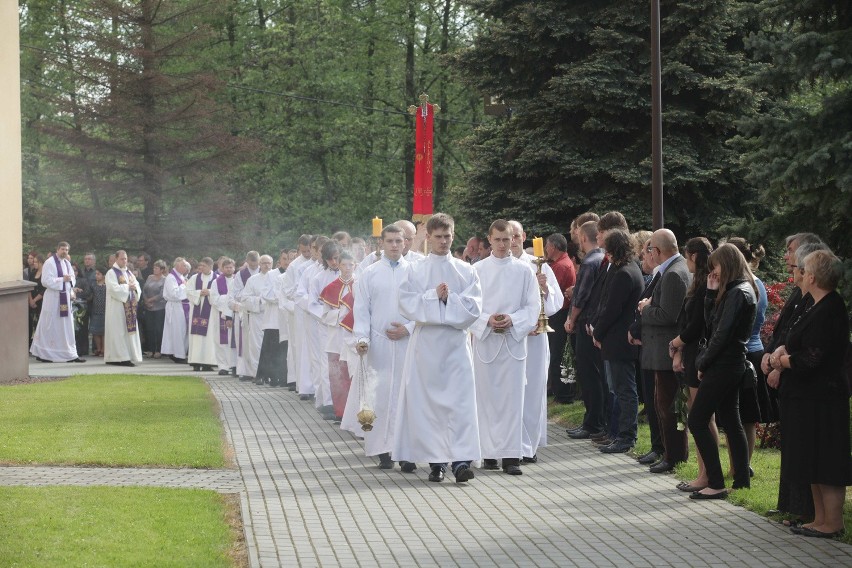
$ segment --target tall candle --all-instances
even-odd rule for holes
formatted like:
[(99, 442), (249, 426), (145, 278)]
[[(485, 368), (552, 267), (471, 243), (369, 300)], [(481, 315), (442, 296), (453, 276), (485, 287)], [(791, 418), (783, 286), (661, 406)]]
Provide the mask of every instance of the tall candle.
[(543, 240), (541, 237), (537, 237), (533, 239), (534, 256), (539, 257), (544, 257), (544, 251)]
[(372, 237), (381, 237), (382, 229), (383, 229), (382, 222), (381, 218), (376, 217), (372, 219)]

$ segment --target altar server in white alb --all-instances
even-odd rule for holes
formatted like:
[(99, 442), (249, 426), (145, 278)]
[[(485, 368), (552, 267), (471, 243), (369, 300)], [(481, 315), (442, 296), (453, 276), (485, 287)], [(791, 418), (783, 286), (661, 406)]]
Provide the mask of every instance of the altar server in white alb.
[(299, 237), (298, 244), (298, 256), (292, 260), (282, 278), (281, 285), (281, 292), (283, 296), (281, 304), (287, 312), (288, 338), (287, 361), (287, 374), (288, 388), (293, 391), (298, 390), (298, 367), (300, 363), (300, 352), (304, 338), (301, 332), (301, 314), (297, 314), (295, 293), (301, 276), (304, 271), (311, 263), (311, 244), (312, 236), (304, 234)]
[(188, 354), (188, 361), (195, 371), (211, 371), (217, 366), (216, 353), (216, 348), (218, 328), (218, 317), (213, 320), (214, 310), (210, 300), (211, 292), (215, 280), (212, 258), (204, 257), (198, 264), (199, 270), (189, 278), (186, 287), (186, 294), (191, 307)]
[(185, 363), (188, 351), (188, 330), (190, 307), (186, 291), (186, 276), (190, 267), (189, 263), (182, 257), (177, 257), (174, 261), (172, 270), (166, 277), (163, 289), (163, 297), (166, 302), (165, 315), (161, 353), (169, 356), (176, 363)]
[(141, 296), (141, 286), (131, 271), (127, 269), (127, 253), (120, 249), (116, 254), (115, 264), (105, 274), (106, 292), (106, 299), (104, 345), (104, 359), (106, 364), (132, 367), (143, 360), (138, 328), (137, 313), (138, 300)]
[(456, 482), (466, 482), (474, 477), (470, 462), (481, 458), (476, 397), (468, 329), (481, 315), (482, 297), (479, 279), (473, 267), (449, 254), (453, 240), (454, 222), (451, 216), (439, 212), (427, 221), (427, 236), (432, 253), (412, 267), (408, 279), (401, 285), (399, 295), (400, 314), (416, 324), (408, 345), (400, 389), (399, 407), (394, 432), (393, 458), (399, 461), (430, 463), (429, 481), (443, 482), (447, 462), (451, 462)]
[(251, 250), (246, 253), (246, 260), (234, 278), (233, 294), (229, 305), (234, 315), (234, 334), (237, 346), (237, 375), (241, 381), (254, 381), (254, 373), (249, 371), (246, 362), (246, 354), (248, 350), (248, 337), (249, 331), (244, 321), (240, 303), (243, 289), (250, 278), (259, 272), (260, 253), (255, 250)]
[(316, 391), (315, 381), (312, 374), (313, 364), (313, 331), (315, 319), (308, 310), (311, 302), (310, 291), (310, 284), (313, 278), (325, 268), (321, 260), (321, 249), (329, 239), (325, 235), (314, 236), (311, 245), (311, 261), (305, 265), (299, 278), (298, 283), (293, 292), (296, 320), (300, 335), (298, 356), (295, 367), (297, 375), (296, 379), (300, 400), (309, 400), (315, 397)]
[(215, 345), (216, 361), (219, 375), (236, 375), (236, 345), (234, 337), (233, 313), (229, 306), (229, 298), (233, 287), (235, 264), (233, 259), (225, 257), (220, 262), (220, 273), (216, 278), (210, 290), (210, 302), (212, 307), (210, 318)]
[[(402, 284), (407, 279), (411, 264), (401, 256), (405, 245), (404, 234), (395, 223), (384, 228), (381, 235), (383, 250), (380, 260), (368, 266), (361, 274), (355, 285), (353, 338), (359, 354), (364, 357), (364, 363), (376, 371), (376, 384), (369, 389), (372, 396), (371, 405), (376, 415), (372, 431), (363, 432), (357, 420), (361, 394), (356, 376), (351, 388), (341, 427), (364, 437), (366, 456), (379, 456), (379, 467), (383, 469), (393, 469), (393, 429), (396, 420), (402, 371), (410, 336), (416, 324), (399, 314), (399, 291)], [(402, 462), (401, 467), (404, 472), (413, 472), (416, 466), (413, 462)], [(350, 369), (354, 374), (358, 369)]]
[(86, 362), (78, 356), (75, 339), (74, 316), (72, 306), (76, 277), (68, 256), (70, 247), (65, 241), (58, 243), (55, 254), (43, 264), (41, 282), (45, 289), (40, 317), (34, 335), (30, 351), (40, 362)]
[(308, 327), (310, 334), (311, 374), (315, 390), (315, 407), (326, 420), (336, 420), (330, 386), (328, 356), (325, 350), (328, 337), (328, 327), (323, 323), (322, 318), (325, 304), (321, 297), (322, 292), (328, 285), (339, 277), (339, 261), (341, 250), (340, 245), (334, 240), (329, 240), (322, 246), (321, 257), (324, 268), (312, 277), (309, 284), (307, 309), (310, 323)]
[[(238, 300), (233, 309), (241, 314), (243, 335), (242, 370), (240, 370), (238, 360), (238, 373), (256, 380), (258, 376), (258, 367), (264, 339), (264, 329), (270, 324), (266, 298), (279, 272), (272, 271), (273, 261), (272, 256), (263, 255), (259, 257), (259, 272), (248, 279), (243, 289), (239, 293)], [(272, 323), (277, 327), (277, 307), (276, 313), (272, 314)]]
[(507, 221), (499, 219), (491, 224), (488, 234), (492, 254), (473, 265), (480, 279), (483, 300), (481, 315), (471, 327), (473, 338), (473, 355), (480, 440), (485, 469), (498, 469), (498, 459), (502, 459), (502, 470), (511, 475), (521, 475), (523, 413), (526, 378), (527, 335), (536, 328), (539, 309), (539, 286), (537, 280), (526, 264), (511, 255), (512, 231)]
[[(522, 463), (534, 463), (538, 461), (537, 453), (538, 449), (547, 445), (547, 385), (550, 354), (548, 337), (546, 333), (528, 335), (527, 342), (526, 375), (526, 385), (524, 394), (523, 427), (522, 437), (523, 453)], [(544, 293), (544, 314), (549, 317), (561, 309), (565, 301), (557, 279), (553, 271), (547, 263), (543, 263), (539, 274), (536, 257), (527, 253), (523, 247), (526, 235), (521, 224), (517, 221), (509, 221), (512, 231), (512, 254), (520, 260), (526, 262), (531, 270), (537, 274), (538, 283)]]

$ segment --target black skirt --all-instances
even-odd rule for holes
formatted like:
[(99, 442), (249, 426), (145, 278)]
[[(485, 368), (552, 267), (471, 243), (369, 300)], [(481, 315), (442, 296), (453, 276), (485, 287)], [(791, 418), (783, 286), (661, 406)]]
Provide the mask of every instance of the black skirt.
[(786, 411), (782, 421), (782, 468), (792, 483), (822, 484), (836, 486), (845, 486), (852, 485), (852, 457), (850, 457), (850, 418), (848, 398), (840, 396), (830, 399), (798, 399), (788, 400), (785, 406)]

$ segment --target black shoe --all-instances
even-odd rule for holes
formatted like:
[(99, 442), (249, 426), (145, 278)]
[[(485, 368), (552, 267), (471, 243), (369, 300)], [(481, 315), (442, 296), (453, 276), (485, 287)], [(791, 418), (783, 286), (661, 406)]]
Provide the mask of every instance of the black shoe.
[(504, 473), (511, 475), (522, 475), (523, 473), (519, 465), (513, 464), (509, 465), (503, 465), (502, 469)]
[(107, 364), (111, 365), (120, 366), (131, 367), (135, 367), (135, 364), (131, 361), (127, 360), (129, 361), (113, 362), (107, 362)]
[(231, 367), (230, 370), (230, 374), (235, 377), (237, 376), (236, 369), (236, 367)]
[(254, 378), (253, 383), (254, 381), (254, 384), (259, 386), (264, 384), (264, 379), (262, 378)]
[(295, 382), (293, 383), (289, 383), (286, 385), (289, 391), (293, 392), (296, 391), (296, 384)]
[(413, 462), (404, 461), (400, 461), (400, 468), (403, 473), (413, 473), (417, 468), (416, 464)]
[(647, 453), (643, 455), (638, 458), (638, 462), (643, 465), (651, 465), (659, 461), (663, 457), (656, 453), (656, 452), (652, 450)]
[(76, 359), (68, 361), (70, 363), (84, 363), (87, 361), (79, 357), (76, 358)]
[(311, 400), (311, 396), (307, 394), (301, 394), (300, 393), (299, 398), (301, 401), (307, 401)]
[(466, 482), (474, 478), (474, 473), (467, 464), (460, 464), (456, 469), (454, 473), (456, 483), (461, 483)]
[(631, 450), (634, 446), (630, 443), (621, 441), (616, 441), (611, 444), (600, 448), (600, 452), (609, 454), (620, 453), (626, 453)]
[(592, 433), (582, 428), (580, 430), (572, 432), (568, 432), (568, 436), (573, 439), (587, 439), (593, 436), (597, 437), (602, 433)]
[(431, 471), (428, 477), (429, 482), (443, 482), (445, 475), (444, 468), (439, 466), (434, 466), (436, 467), (432, 467)]
[(222, 369), (224, 370), (219, 370), (218, 373), (219, 376), (228, 376), (231, 374), (230, 371), (226, 370)]
[(654, 474), (663, 473), (667, 473), (673, 471), (676, 465), (664, 460), (663, 460), (649, 468), (650, 473), (656, 473)]
[(194, 372), (201, 372), (202, 368), (200, 365), (197, 365), (193, 364), (192, 367)]
[(611, 444), (616, 441), (608, 436), (603, 436), (605, 437), (600, 437), (591, 439), (592, 443), (598, 446), (606, 446)]
[(716, 493), (703, 493), (696, 491), (689, 495), (689, 498), (695, 500), (718, 500), (727, 499), (728, 495), (728, 491), (723, 491)]
[(522, 458), (521, 463), (537, 463), (538, 459), (537, 454), (530, 457), (526, 457), (526, 456)]
[(52, 361), (47, 360), (37, 356), (35, 357), (38, 362), (47, 363), (52, 363)]
[(240, 375), (239, 378), (239, 380), (244, 382), (249, 381), (254, 381), (254, 379), (253, 377), (244, 375)]
[(391, 458), (389, 453), (383, 453), (378, 455), (380, 460), (379, 465), (379, 469), (393, 469), (394, 463)]
[(483, 465), (482, 469), (487, 470), (497, 470), (501, 468), (498, 464), (498, 460), (494, 459), (483, 459)]

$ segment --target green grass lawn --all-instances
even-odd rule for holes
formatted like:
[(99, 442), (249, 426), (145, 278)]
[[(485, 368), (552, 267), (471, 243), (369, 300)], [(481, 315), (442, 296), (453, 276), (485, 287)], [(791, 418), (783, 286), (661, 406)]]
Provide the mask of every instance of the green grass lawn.
[[(731, 491), (730, 501), (762, 515), (775, 508), (777, 504), (779, 473), (780, 469), (780, 451), (773, 449), (764, 449), (756, 448), (751, 463), (756, 475), (752, 478), (750, 489)], [(574, 427), (581, 424), (584, 413), (584, 407), (580, 401), (567, 405), (549, 403), (548, 416), (550, 420), (566, 427)], [(679, 465), (671, 484), (674, 492), (676, 483), (681, 480), (692, 481), (697, 475), (696, 453), (694, 442), (690, 435), (690, 458), (688, 462)], [(651, 449), (650, 432), (647, 423), (640, 423), (634, 454), (640, 456)], [(847, 533), (841, 540), (852, 545), (852, 492), (847, 492), (846, 504), (844, 508), (844, 517)], [(723, 471), (728, 471), (729, 461), (724, 436), (722, 436), (720, 447), (720, 455)]]
[(234, 528), (227, 523), (234, 505), (213, 491), (132, 487), (0, 487), (0, 567), (60, 567), (79, 566), (102, 567), (128, 566), (143, 567), (227, 567), (238, 565), (239, 554), (235, 549), (241, 541)]
[(0, 464), (43, 464), (219, 468), (225, 466), (223, 429), (218, 417), (217, 404), (205, 383), (199, 378), (116, 375), (75, 376), (63, 381), (0, 387)]

